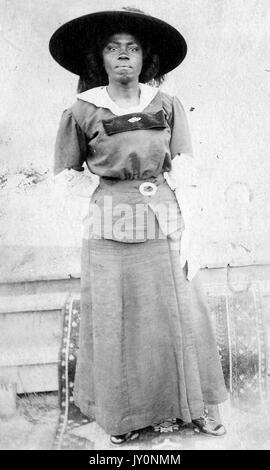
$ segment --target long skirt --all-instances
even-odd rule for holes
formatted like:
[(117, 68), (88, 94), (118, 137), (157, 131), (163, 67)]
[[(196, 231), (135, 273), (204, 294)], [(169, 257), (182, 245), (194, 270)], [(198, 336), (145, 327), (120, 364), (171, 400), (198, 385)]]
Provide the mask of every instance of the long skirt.
[(217, 404), (227, 400), (227, 395), (206, 297), (199, 271), (191, 281), (186, 280), (186, 267), (180, 267), (179, 254), (171, 237), (161, 239), (147, 240), (141, 243), (126, 243), (108, 239), (84, 239), (82, 249), (81, 307), (80, 342), (76, 371), (74, 394), (75, 403), (87, 417), (94, 419), (109, 434), (115, 435), (156, 424), (170, 418), (180, 418), (187, 423), (203, 414), (205, 404)]

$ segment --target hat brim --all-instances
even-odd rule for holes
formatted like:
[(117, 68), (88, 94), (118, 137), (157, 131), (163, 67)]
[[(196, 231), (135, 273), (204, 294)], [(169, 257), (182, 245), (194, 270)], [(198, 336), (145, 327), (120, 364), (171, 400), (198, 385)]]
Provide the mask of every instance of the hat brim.
[(125, 11), (103, 11), (82, 16), (66, 23), (56, 30), (52, 36), (49, 43), (49, 49), (52, 56), (60, 65), (74, 74), (81, 75), (83, 72), (86, 54), (90, 52), (98, 37), (124, 31), (134, 35), (139, 40), (150, 42), (153, 48), (159, 55), (160, 67), (159, 74), (164, 75), (178, 66), (185, 58), (187, 51), (187, 45), (185, 40), (177, 29), (160, 19), (141, 13)]

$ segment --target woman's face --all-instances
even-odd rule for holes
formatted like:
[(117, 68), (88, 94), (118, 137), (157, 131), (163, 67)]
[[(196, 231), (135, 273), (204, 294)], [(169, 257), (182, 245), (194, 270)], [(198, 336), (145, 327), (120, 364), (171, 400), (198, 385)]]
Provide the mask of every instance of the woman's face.
[(139, 80), (139, 75), (140, 75), (143, 63), (143, 51), (141, 45), (133, 35), (126, 33), (118, 33), (111, 36), (108, 41), (102, 52), (104, 66), (110, 82), (126, 83)]

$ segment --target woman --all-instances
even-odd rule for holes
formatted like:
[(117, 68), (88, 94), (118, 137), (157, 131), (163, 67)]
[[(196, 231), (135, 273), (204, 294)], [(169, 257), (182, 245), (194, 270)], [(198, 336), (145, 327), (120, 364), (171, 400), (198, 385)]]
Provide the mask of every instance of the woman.
[[(74, 173), (83, 171), (84, 161), (91, 173), (99, 176), (99, 183), (87, 194), (90, 204), (84, 232), (82, 251), (80, 345), (77, 363), (74, 396), (75, 402), (85, 415), (96, 420), (111, 437), (111, 442), (119, 444), (138, 437), (140, 429), (173, 418), (193, 423), (199, 431), (213, 435), (223, 435), (226, 431), (221, 423), (217, 404), (226, 400), (227, 396), (206, 300), (200, 280), (198, 265), (187, 248), (189, 211), (185, 208), (185, 198), (173, 178), (178, 159), (191, 158), (192, 150), (186, 117), (180, 101), (145, 83), (161, 83), (163, 76), (182, 62), (187, 50), (185, 40), (179, 32), (165, 22), (133, 9), (90, 14), (67, 23), (57, 30), (50, 42), (50, 50), (53, 56), (62, 66), (80, 76), (77, 102), (63, 113), (58, 132), (55, 151), (55, 174), (65, 171)], [(208, 418), (204, 413), (207, 406)]]

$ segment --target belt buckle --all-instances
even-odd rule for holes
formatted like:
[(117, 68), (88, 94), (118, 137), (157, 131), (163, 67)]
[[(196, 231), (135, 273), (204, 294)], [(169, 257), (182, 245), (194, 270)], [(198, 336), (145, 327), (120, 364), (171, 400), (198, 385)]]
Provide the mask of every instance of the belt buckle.
[(139, 189), (140, 193), (145, 196), (150, 196), (155, 194), (157, 190), (157, 185), (154, 183), (146, 181), (140, 184)]

